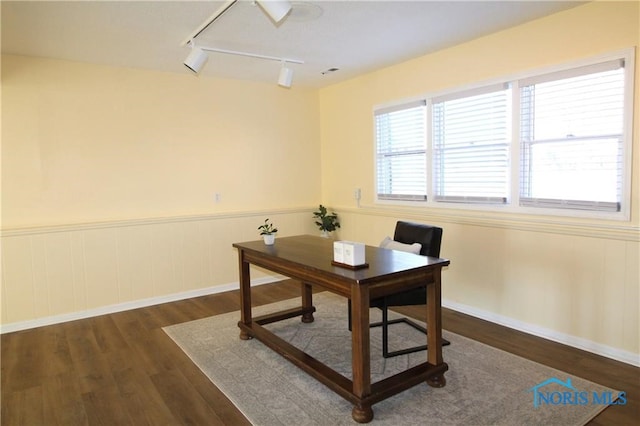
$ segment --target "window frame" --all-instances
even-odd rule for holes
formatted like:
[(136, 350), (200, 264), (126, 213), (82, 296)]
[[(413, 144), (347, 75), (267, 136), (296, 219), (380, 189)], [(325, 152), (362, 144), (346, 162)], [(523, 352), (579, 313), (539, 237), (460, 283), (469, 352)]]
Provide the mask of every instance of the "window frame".
[[(421, 95), (406, 100), (373, 107), (373, 115), (381, 109), (422, 100), (426, 102), (427, 124), (426, 136), (427, 142), (427, 199), (418, 201), (414, 200), (398, 200), (380, 199), (377, 195), (377, 142), (375, 132), (373, 137), (374, 151), (374, 204), (394, 206), (503, 212), (536, 216), (560, 216), (580, 218), (591, 218), (624, 221), (629, 221), (631, 217), (631, 205), (632, 161), (635, 76), (635, 48), (628, 48), (592, 57), (541, 68), (529, 70), (503, 77)], [(624, 60), (625, 87), (624, 92), (624, 111), (622, 135), (622, 190), (619, 211), (614, 212), (610, 211), (588, 210), (520, 205), (521, 148), (520, 139), (520, 88), (519, 81), (530, 79), (547, 74), (559, 73), (614, 60)], [(511, 106), (512, 110), (510, 126), (511, 130), (508, 188), (509, 196), (506, 204), (501, 204), (470, 202), (449, 202), (435, 199), (434, 156), (432, 129), (433, 100), (457, 96), (461, 93), (485, 90), (484, 88), (502, 84), (511, 86), (512, 99)]]
[[(508, 174), (510, 166), (509, 162), (512, 132), (510, 132), (511, 123), (508, 119), (511, 115), (511, 91), (510, 84), (485, 85), (479, 88), (457, 92), (447, 95), (430, 98), (431, 104), (430, 117), (432, 121), (429, 131), (433, 156), (431, 156), (434, 173), (442, 168), (441, 162), (445, 161), (444, 157), (451, 148), (441, 147), (438, 141), (446, 140), (441, 135), (440, 140), (435, 136), (439, 129), (433, 123), (435, 112), (435, 106), (442, 103), (461, 101), (467, 101), (471, 99), (478, 100), (478, 96), (493, 95), (503, 92), (505, 93), (505, 105), (504, 141), (492, 144), (495, 150), (490, 148), (489, 152), (494, 155), (501, 150), (496, 147), (503, 146), (507, 159), (504, 181), (506, 193), (499, 195), (458, 195), (444, 194), (443, 190), (448, 181), (443, 177), (432, 176), (433, 200), (437, 202), (450, 203), (478, 204), (494, 204), (503, 205), (508, 203), (509, 196), (508, 192), (509, 184)], [(468, 146), (461, 149), (457, 146), (454, 150), (462, 151), (467, 156), (467, 150), (473, 150)], [(465, 143), (465, 145), (474, 145), (476, 141)], [(487, 148), (487, 144), (479, 144), (483, 148)], [(490, 102), (495, 102), (495, 99)]]
[[(623, 142), (623, 125), (618, 133), (609, 133), (611, 129), (606, 129), (604, 133), (597, 133), (589, 132), (573, 136), (565, 136), (558, 134), (537, 136), (527, 133), (526, 138), (522, 126), (519, 140), (521, 149), (520, 164), (521, 175), (519, 180), (520, 190), (520, 205), (538, 208), (545, 205), (553, 209), (564, 208), (616, 212), (620, 210), (622, 195), (622, 175), (615, 179), (619, 182), (615, 201), (591, 200), (583, 198), (579, 195), (573, 194), (572, 198), (559, 197), (549, 198), (533, 195), (531, 185), (540, 178), (531, 174), (531, 166), (524, 166), (530, 164), (535, 167), (537, 164), (544, 167), (545, 163), (539, 163), (534, 161), (533, 151), (535, 147), (554, 146), (562, 148), (573, 141), (578, 141), (582, 144), (591, 141), (608, 139), (616, 150), (618, 159), (615, 163), (617, 172), (624, 171), (624, 153), (622, 149)], [(578, 84), (580, 80), (593, 79), (595, 75), (614, 71), (622, 76), (623, 84), (626, 84), (625, 65), (623, 59), (611, 61), (599, 62), (591, 66), (579, 67), (554, 73), (540, 75), (533, 78), (519, 80), (518, 84), (521, 96), (524, 88), (547, 84), (562, 85), (564, 90), (571, 90), (571, 85)], [(528, 104), (526, 108), (521, 97), (519, 119), (522, 125), (524, 119), (523, 108), (531, 113), (527, 116), (532, 124), (538, 120), (538, 116), (533, 114), (536, 110), (531, 110), (538, 102)], [(625, 113), (624, 97), (626, 93), (622, 92), (622, 113)], [(553, 105), (554, 108), (562, 107), (562, 102)], [(620, 123), (624, 125), (624, 114)], [(541, 93), (544, 100), (544, 86)], [(600, 110), (603, 114), (607, 110)], [(530, 94), (527, 99), (532, 99)], [(545, 120), (543, 115), (540, 119)], [(584, 104), (588, 106), (594, 104)]]
[[(376, 139), (374, 158), (374, 174), (376, 193), (376, 199), (392, 201), (426, 201), (428, 192), (427, 188), (429, 179), (428, 173), (429, 171), (428, 161), (429, 155), (426, 144), (427, 122), (427, 112), (426, 101), (423, 99), (418, 99), (388, 106), (374, 110), (374, 139)], [(416, 108), (422, 108), (421, 114), (424, 120), (418, 127), (424, 128), (423, 140), (424, 146), (412, 152), (393, 153), (391, 152), (382, 153), (378, 143), (378, 137), (380, 129), (378, 122), (378, 117), (402, 111), (408, 111)], [(421, 155), (421, 151), (424, 156), (424, 173), (425, 177), (424, 188), (424, 194), (411, 194), (407, 193), (399, 194), (388, 193), (380, 189), (381, 175), (380, 171), (383, 167), (380, 163), (380, 158), (397, 158), (406, 155)], [(416, 130), (404, 127), (402, 130)], [(393, 188), (393, 183), (389, 188)]]

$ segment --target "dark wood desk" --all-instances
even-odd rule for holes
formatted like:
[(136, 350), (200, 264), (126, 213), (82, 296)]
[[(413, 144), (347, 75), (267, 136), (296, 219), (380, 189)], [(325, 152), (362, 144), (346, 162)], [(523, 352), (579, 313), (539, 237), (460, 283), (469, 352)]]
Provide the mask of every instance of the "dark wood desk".
[[(400, 392), (425, 381), (433, 387), (443, 387), (446, 383), (444, 373), (448, 368), (442, 357), (441, 298), (441, 269), (450, 263), (445, 259), (427, 257), (366, 246), (368, 268), (353, 270), (332, 265), (333, 255), (333, 240), (312, 236), (296, 236), (276, 239), (275, 245), (267, 246), (261, 241), (256, 241), (232, 244), (238, 249), (240, 274), (241, 318), (238, 324), (241, 339), (256, 338), (343, 397), (354, 404), (352, 415), (357, 422), (366, 423), (373, 419), (372, 405)], [(427, 340), (428, 348), (426, 362), (375, 383), (371, 383), (370, 366), (369, 301), (374, 298), (425, 285), (428, 291), (427, 320)], [(303, 322), (312, 322), (315, 309), (312, 302), (312, 288), (314, 284), (351, 300), (352, 323), (352, 381), (267, 330), (263, 325), (294, 317), (301, 316)], [(251, 306), (250, 263), (300, 281), (302, 285), (301, 307), (253, 318)]]

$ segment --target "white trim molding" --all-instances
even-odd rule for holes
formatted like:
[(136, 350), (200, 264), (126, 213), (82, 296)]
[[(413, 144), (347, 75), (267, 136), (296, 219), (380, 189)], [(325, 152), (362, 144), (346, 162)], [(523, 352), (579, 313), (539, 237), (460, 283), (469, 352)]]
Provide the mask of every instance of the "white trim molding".
[[(239, 289), (239, 282), (234, 282), (221, 285), (184, 292), (162, 296), (105, 306), (93, 309), (52, 316), (7, 324), (0, 324), (0, 334), (8, 333), (83, 319), (141, 308), (177, 301), (198, 297), (221, 293)], [(287, 278), (283, 276), (269, 276), (256, 279), (252, 279), (252, 287), (280, 281)]]
[(473, 307), (448, 300), (443, 299), (442, 306), (449, 309), (497, 324), (519, 331), (589, 352), (609, 358), (635, 366), (640, 368), (640, 355), (598, 343), (592, 341), (528, 323)]
[[(449, 309), (532, 335), (563, 344), (635, 366), (640, 367), (640, 357), (636, 354), (545, 328), (448, 300), (442, 300), (442, 306)], [(239, 282), (234, 282), (221, 285), (185, 292), (112, 305), (89, 310), (53, 316), (15, 323), (0, 325), (0, 334), (8, 333), (99, 316), (197, 297), (221, 293), (239, 289)], [(287, 278), (279, 275), (275, 275), (252, 280), (252, 287), (277, 282)]]
[(108, 220), (97, 222), (75, 223), (58, 224), (10, 228), (4, 228), (0, 230), (0, 237), (7, 237), (42, 234), (61, 232), (72, 232), (111, 228), (118, 228), (151, 225), (178, 223), (215, 220), (244, 218), (257, 216), (307, 213), (314, 210), (314, 206), (250, 211), (216, 213), (197, 215), (184, 215), (165, 217), (156, 217), (140, 218), (120, 220)]
[(636, 242), (640, 242), (640, 226), (632, 224), (627, 224), (604, 222), (582, 222), (575, 219), (565, 220), (556, 217), (536, 216), (520, 216), (503, 212), (496, 212), (490, 215), (482, 214), (472, 210), (450, 209), (426, 209), (422, 206), (411, 207), (368, 205), (355, 208), (340, 206), (335, 208), (344, 213), (351, 213), (362, 215), (389, 217), (399, 217), (421, 221), (431, 221), (464, 225), (545, 233), (607, 239)]

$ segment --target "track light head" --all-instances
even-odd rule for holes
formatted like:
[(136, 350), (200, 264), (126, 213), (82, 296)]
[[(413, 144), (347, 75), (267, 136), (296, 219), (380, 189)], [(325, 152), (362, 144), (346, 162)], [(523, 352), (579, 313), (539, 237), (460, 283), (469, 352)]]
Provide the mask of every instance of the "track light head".
[(184, 64), (187, 68), (195, 74), (197, 74), (202, 70), (208, 59), (208, 54), (200, 48), (194, 46), (186, 59), (185, 58)]
[(279, 23), (289, 12), (291, 10), (292, 6), (290, 2), (286, 0), (257, 0), (257, 2), (262, 8), (270, 17), (275, 23)]
[(293, 74), (293, 70), (290, 68), (286, 67), (284, 63), (281, 69), (279, 74), (278, 85), (282, 87), (289, 88), (290, 88), (292, 84)]

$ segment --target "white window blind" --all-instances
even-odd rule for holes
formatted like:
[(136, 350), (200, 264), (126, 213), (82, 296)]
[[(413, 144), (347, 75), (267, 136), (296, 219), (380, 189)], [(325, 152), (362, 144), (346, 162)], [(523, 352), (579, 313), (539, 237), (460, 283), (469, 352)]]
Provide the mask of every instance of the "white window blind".
[(425, 100), (395, 107), (382, 109), (375, 112), (376, 152), (376, 169), (377, 195), (379, 199), (426, 200), (427, 195), (426, 150), (426, 125)]
[(510, 92), (508, 85), (500, 84), (433, 100), (432, 121), (433, 157), (434, 200), (439, 201), (473, 203), (506, 203), (508, 192), (509, 151), (510, 137)]
[(554, 74), (543, 75), (519, 82), (521, 95), (520, 112), (521, 153), (520, 204), (525, 206), (612, 211), (619, 211), (622, 197), (623, 161), (624, 96), (625, 90), (624, 61), (616, 60)]

